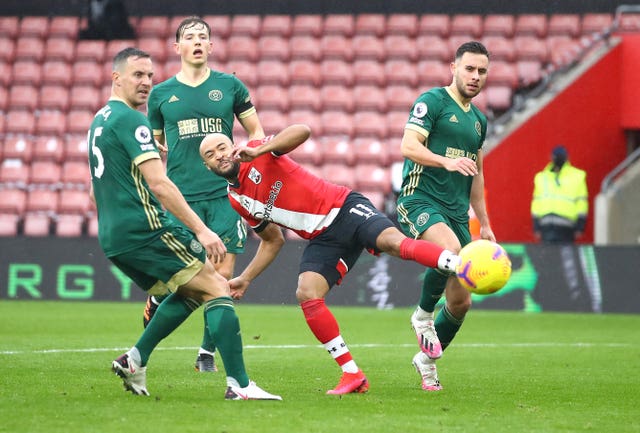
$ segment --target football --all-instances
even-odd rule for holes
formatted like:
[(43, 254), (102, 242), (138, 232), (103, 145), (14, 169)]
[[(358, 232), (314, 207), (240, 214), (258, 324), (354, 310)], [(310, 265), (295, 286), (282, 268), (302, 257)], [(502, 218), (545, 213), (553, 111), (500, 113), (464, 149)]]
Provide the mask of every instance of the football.
[(466, 245), (460, 250), (459, 254), (461, 262), (456, 271), (457, 277), (463, 287), (473, 293), (484, 295), (494, 293), (501, 289), (505, 285), (509, 279), (511, 274), (511, 262), (504, 248), (498, 244), (487, 240), (476, 240)]

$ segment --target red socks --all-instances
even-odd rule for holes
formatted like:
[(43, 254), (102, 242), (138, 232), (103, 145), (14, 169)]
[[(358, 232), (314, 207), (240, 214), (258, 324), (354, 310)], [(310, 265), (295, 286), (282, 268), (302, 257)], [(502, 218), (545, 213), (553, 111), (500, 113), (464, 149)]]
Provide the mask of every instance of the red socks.
[(400, 248), (400, 256), (402, 259), (415, 261), (425, 266), (433, 268), (438, 268), (438, 260), (444, 249), (436, 244), (421, 240), (416, 240), (407, 238), (402, 241)]
[(307, 323), (310, 329), (317, 339), (321, 342), (336, 361), (341, 366), (353, 359), (349, 351), (340, 334), (338, 323), (333, 315), (326, 305), (324, 299), (313, 299), (302, 303), (301, 306)]

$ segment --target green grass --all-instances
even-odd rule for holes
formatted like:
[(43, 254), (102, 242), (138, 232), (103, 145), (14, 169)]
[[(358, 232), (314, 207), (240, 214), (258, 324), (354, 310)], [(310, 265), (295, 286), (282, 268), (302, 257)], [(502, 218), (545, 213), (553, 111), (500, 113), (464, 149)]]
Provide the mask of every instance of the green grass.
[(192, 367), (201, 337), (201, 313), (197, 313), (153, 353), (148, 372), (149, 399), (124, 393), (119, 379), (109, 371), (111, 361), (136, 341), (141, 331), (141, 303), (80, 303), (0, 301), (0, 432), (88, 432), (212, 432), (216, 433), (287, 432), (537, 432), (640, 432), (637, 406), (640, 402), (640, 316), (471, 311), (458, 337), (437, 365), (444, 391), (430, 393), (420, 390), (420, 381), (410, 362), (417, 348), (409, 323), (410, 309), (379, 311), (366, 308), (332, 307), (355, 359), (368, 376), (371, 384), (369, 394), (338, 397), (324, 395), (339, 380), (340, 370), (316, 342), (297, 307), (238, 305), (245, 346), (245, 357), (250, 376), (265, 389), (283, 396), (284, 402), (254, 401), (224, 402), (225, 374), (197, 374)]

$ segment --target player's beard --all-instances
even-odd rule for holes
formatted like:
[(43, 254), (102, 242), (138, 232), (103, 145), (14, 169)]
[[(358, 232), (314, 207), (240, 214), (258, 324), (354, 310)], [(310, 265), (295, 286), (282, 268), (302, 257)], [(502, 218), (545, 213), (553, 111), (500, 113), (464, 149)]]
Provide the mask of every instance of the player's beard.
[(240, 162), (236, 160), (232, 160), (234, 161), (229, 161), (231, 165), (225, 170), (221, 169), (217, 167), (212, 167), (211, 170), (216, 174), (230, 181), (235, 181), (239, 175)]

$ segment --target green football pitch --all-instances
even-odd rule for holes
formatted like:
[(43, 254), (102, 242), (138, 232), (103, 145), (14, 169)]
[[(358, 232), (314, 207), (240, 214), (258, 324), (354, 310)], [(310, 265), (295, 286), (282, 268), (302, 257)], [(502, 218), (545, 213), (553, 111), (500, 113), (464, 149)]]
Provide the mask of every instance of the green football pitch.
[(410, 362), (418, 347), (409, 325), (410, 308), (379, 311), (368, 308), (332, 307), (357, 363), (366, 372), (371, 385), (368, 393), (332, 397), (324, 394), (337, 383), (341, 371), (310, 333), (297, 306), (236, 305), (243, 331), (244, 353), (250, 377), (266, 390), (282, 395), (285, 401), (224, 401), (225, 373), (195, 373), (193, 363), (201, 338), (202, 316), (200, 310), (156, 349), (148, 365), (148, 387), (152, 397), (135, 396), (124, 392), (120, 380), (110, 370), (111, 361), (135, 342), (141, 331), (142, 303), (83, 303), (0, 301), (0, 432), (22, 433), (55, 432), (103, 432), (154, 433), (209, 432), (220, 433), (283, 432), (290, 433), (363, 432), (639, 432), (640, 428), (640, 316), (503, 312), (472, 310), (457, 338), (437, 365), (444, 389), (438, 393), (421, 391), (420, 379)]

